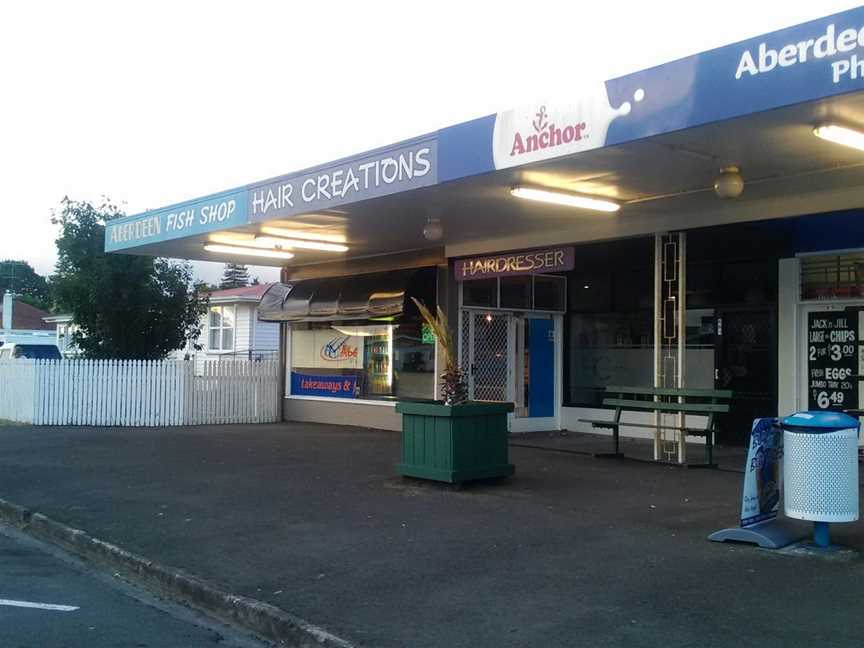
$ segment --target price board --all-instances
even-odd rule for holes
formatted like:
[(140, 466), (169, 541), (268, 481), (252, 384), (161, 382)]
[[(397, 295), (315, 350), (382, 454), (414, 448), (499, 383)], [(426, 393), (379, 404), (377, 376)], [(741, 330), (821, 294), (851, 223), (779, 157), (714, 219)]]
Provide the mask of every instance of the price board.
[(843, 311), (809, 312), (807, 326), (808, 346), (807, 350), (808, 366), (808, 409), (813, 410), (840, 409), (857, 409), (859, 405), (859, 382), (857, 378), (859, 372), (859, 323), (860, 313)]

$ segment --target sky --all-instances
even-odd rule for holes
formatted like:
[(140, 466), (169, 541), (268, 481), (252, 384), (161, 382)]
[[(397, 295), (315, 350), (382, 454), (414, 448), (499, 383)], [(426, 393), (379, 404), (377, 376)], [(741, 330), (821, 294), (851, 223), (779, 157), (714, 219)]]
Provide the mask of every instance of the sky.
[[(76, 2), (9, 2), (0, 11), (0, 104), (0, 257), (27, 260), (42, 274), (51, 274), (56, 260), (56, 229), (49, 220), (63, 197), (99, 202), (104, 195), (132, 214), (312, 166), (549, 96), (559, 96), (590, 81), (600, 81), (857, 6), (841, 0), (593, 2), (478, 2), (439, 0), (435, 2), (235, 1)], [(206, 281), (219, 280), (221, 265), (197, 264), (196, 273)], [(278, 279), (275, 268), (251, 269), (263, 281)]]

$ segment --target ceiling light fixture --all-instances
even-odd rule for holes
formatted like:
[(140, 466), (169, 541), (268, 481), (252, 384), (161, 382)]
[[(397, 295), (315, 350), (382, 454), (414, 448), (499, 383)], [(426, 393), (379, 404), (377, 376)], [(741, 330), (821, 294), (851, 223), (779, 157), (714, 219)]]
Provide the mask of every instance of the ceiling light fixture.
[(324, 242), (283, 238), (274, 236), (259, 236), (243, 233), (216, 233), (209, 236), (209, 242), (230, 245), (236, 245), (255, 248), (283, 250), (296, 248), (340, 252), (348, 251), (348, 247), (344, 245)]
[(273, 236), (259, 236), (255, 238), (255, 244), (268, 248), (295, 249), (293, 248), (337, 252), (344, 252), (349, 249), (346, 245), (318, 241), (314, 241), (284, 238)]
[(430, 217), (424, 226), (422, 232), (425, 239), (432, 242), (436, 242), (441, 240), (443, 236), (443, 226), (439, 218), (435, 217)]
[(208, 242), (213, 243), (218, 243), (230, 245), (254, 246), (255, 235), (250, 233), (234, 232), (218, 232), (211, 234), (208, 238)]
[(722, 169), (715, 180), (714, 186), (714, 190), (717, 196), (722, 199), (734, 199), (741, 195), (744, 189), (744, 181), (739, 169), (737, 166), (727, 166)]
[(290, 259), (294, 257), (293, 253), (281, 250), (247, 247), (243, 247), (235, 245), (215, 244), (205, 244), (204, 249), (209, 252), (233, 254), (244, 256), (283, 259)]
[(533, 188), (521, 186), (511, 187), (511, 193), (514, 197), (591, 210), (607, 212), (617, 212), (620, 208), (620, 204), (611, 200), (587, 196), (565, 191)]
[(344, 235), (312, 232), (307, 231), (270, 226), (261, 226), (261, 233), (267, 235), (311, 241), (320, 241), (341, 244), (347, 243)]
[(333, 325), (332, 328), (343, 335), (354, 337), (384, 337), (393, 329), (397, 328), (397, 325), (359, 326), (345, 326)]
[(848, 128), (834, 124), (827, 124), (814, 129), (814, 134), (822, 139), (853, 148), (864, 150), (864, 132)]

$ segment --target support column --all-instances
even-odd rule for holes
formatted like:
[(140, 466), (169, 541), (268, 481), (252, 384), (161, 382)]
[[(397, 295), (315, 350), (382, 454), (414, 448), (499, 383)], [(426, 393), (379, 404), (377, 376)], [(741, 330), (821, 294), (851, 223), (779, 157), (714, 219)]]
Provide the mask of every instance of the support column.
[[(663, 383), (662, 354), (663, 294), (663, 234), (656, 234), (654, 244), (654, 323), (653, 384), (655, 388), (661, 387)], [(662, 437), (659, 429), (654, 430), (654, 460), (659, 462)], [(654, 425), (660, 425), (660, 412), (654, 412)]]
[[(686, 357), (686, 233), (673, 233), (655, 234), (654, 365), (654, 387), (683, 388), (685, 384)], [(655, 431), (654, 456), (655, 460), (686, 462), (686, 437), (683, 432), (659, 429)], [(655, 424), (673, 427), (684, 427), (685, 414), (672, 415), (655, 412)]]

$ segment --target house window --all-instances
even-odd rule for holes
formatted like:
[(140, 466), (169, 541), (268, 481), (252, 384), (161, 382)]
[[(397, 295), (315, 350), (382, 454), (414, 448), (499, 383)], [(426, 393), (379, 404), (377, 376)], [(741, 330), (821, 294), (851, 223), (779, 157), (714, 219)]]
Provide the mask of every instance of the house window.
[(210, 351), (234, 351), (235, 306), (211, 306), (209, 312), (209, 343), (208, 347)]

